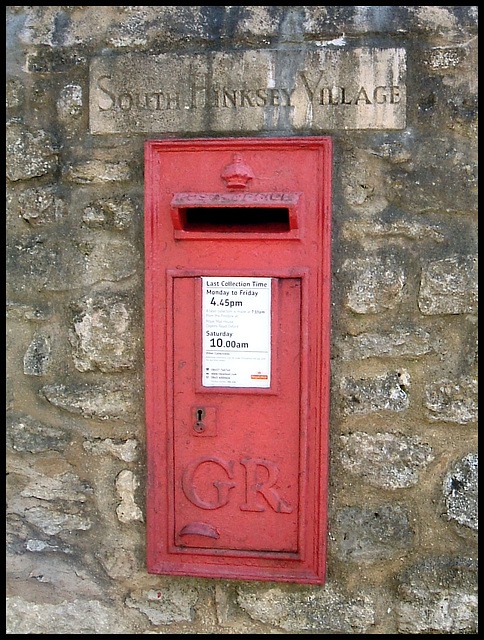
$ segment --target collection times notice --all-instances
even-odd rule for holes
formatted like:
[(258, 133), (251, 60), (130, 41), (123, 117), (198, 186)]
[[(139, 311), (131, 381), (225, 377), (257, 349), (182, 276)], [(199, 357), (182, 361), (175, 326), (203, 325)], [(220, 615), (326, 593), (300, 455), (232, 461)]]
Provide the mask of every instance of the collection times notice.
[(271, 384), (271, 278), (211, 277), (202, 277), (202, 385), (208, 387), (240, 387), (269, 388)]

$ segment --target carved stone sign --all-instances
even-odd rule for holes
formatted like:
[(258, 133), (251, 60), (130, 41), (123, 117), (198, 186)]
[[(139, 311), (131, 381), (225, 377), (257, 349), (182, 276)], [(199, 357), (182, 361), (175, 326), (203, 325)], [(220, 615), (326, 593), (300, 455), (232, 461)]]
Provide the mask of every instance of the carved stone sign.
[(90, 69), (90, 129), (93, 134), (127, 133), (255, 132), (262, 131), (298, 132), (343, 129), (403, 129), (406, 125), (406, 50), (399, 48), (374, 48), (338, 49), (321, 46), (317, 50), (283, 49), (251, 50), (239, 52), (213, 52), (192, 55), (169, 53), (156, 55), (128, 54), (100, 57), (93, 60)]

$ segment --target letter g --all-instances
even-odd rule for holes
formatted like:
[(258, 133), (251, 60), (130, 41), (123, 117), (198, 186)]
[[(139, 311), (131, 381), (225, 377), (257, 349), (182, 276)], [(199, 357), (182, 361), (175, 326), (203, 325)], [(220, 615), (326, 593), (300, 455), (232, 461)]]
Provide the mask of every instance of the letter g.
[(192, 461), (184, 470), (182, 478), (182, 486), (184, 494), (191, 503), (200, 508), (208, 510), (216, 509), (226, 505), (229, 501), (229, 493), (231, 488), (235, 487), (235, 483), (231, 482), (214, 480), (212, 484), (217, 490), (217, 500), (210, 502), (201, 499), (196, 491), (196, 483), (195, 474), (199, 467), (204, 464), (211, 464), (222, 468), (229, 479), (234, 479), (233, 468), (234, 462), (230, 461), (227, 463), (215, 457), (202, 457)]

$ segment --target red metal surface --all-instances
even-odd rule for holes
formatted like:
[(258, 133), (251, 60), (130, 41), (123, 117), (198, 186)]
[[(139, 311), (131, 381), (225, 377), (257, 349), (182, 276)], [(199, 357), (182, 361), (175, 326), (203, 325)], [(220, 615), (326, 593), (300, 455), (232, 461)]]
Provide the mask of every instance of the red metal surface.
[[(150, 573), (323, 584), (325, 575), (328, 416), (329, 392), (331, 194), (331, 139), (311, 137), (279, 139), (220, 139), (147, 141), (145, 161), (146, 189), (145, 237), (146, 283), (146, 403), (148, 472), (147, 498), (147, 566)], [(202, 368), (202, 276), (220, 283), (235, 278), (270, 278), (270, 372), (254, 372), (253, 378), (267, 379), (267, 387), (204, 386)]]

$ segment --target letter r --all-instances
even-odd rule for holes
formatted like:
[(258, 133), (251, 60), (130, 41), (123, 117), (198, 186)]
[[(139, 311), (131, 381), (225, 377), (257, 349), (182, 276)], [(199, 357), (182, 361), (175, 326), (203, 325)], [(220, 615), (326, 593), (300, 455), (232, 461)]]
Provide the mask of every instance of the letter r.
[[(279, 469), (274, 463), (267, 460), (259, 459), (250, 459), (246, 458), (240, 461), (246, 471), (246, 502), (239, 507), (243, 511), (249, 511), (258, 512), (265, 511), (265, 508), (258, 503), (256, 494), (260, 493), (275, 512), (280, 513), (290, 513), (294, 510), (288, 504), (283, 501), (273, 487), (276, 483), (279, 476)], [(266, 469), (268, 473), (268, 479), (264, 482), (259, 482), (257, 476), (258, 467), (262, 467)]]

